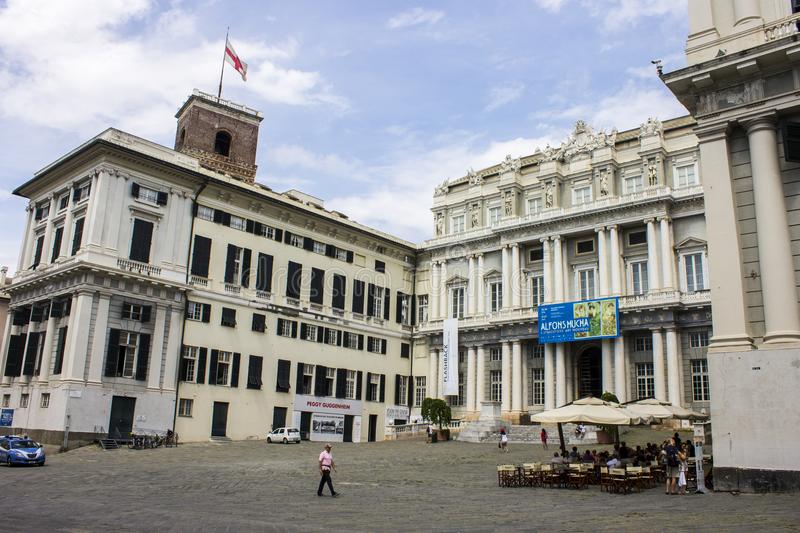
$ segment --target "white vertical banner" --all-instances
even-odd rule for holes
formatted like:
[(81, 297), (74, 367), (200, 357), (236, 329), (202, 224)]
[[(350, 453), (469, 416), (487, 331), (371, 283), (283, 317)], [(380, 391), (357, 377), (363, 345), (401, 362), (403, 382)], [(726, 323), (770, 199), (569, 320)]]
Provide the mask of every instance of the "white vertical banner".
[(442, 395), (458, 395), (458, 320), (454, 318), (444, 319), (443, 328), (442, 371)]

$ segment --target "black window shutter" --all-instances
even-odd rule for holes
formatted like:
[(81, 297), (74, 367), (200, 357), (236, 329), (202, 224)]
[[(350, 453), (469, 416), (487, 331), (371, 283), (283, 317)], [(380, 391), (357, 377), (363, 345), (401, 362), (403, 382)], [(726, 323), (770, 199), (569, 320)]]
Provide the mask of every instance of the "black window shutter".
[(400, 392), (401, 375), (397, 374), (395, 374), (395, 390), (394, 401), (395, 405), (401, 405)]
[(363, 350), (364, 342), (364, 335), (362, 334), (358, 334), (358, 340), (357, 349), (359, 350)]
[(32, 266), (30, 267), (35, 268), (40, 264), (41, 260), (44, 242), (44, 235), (37, 237), (35, 248)]
[(375, 268), (376, 272), (383, 273), (385, 273), (385, 262), (376, 259), (375, 262)]
[(326, 382), (326, 373), (327, 367), (320, 365), (316, 365), (315, 370), (315, 396), (325, 396), (327, 391)]
[(260, 390), (262, 386), (262, 376), (263, 358), (259, 356), (250, 355), (249, 358), (247, 383), (246, 388), (251, 389)]
[(263, 230), (264, 226), (261, 222), (254, 221), (253, 224), (253, 229), (252, 233), (253, 233), (260, 236), (263, 235)]
[(300, 338), (304, 340), (306, 340), (308, 328), (308, 325), (304, 323), (301, 323), (300, 328)]
[(206, 370), (207, 354), (207, 348), (201, 347), (199, 350), (198, 361), (197, 359), (196, 382), (202, 385), (205, 381)]
[(140, 186), (136, 183), (134, 181), (131, 185), (131, 193), (132, 197), (137, 198), (138, 198), (140, 190)]
[(253, 313), (252, 318), (252, 330), (263, 333), (265, 330), (265, 315), (257, 313)]
[(384, 403), (385, 401), (385, 374), (381, 374), (380, 377), (379, 402)]
[(312, 268), (311, 273), (310, 302), (322, 305), (324, 300), (324, 281), (325, 271), (317, 268)]
[(292, 321), (291, 324), (291, 328), (292, 338), (297, 338), (297, 321)]
[(409, 296), (409, 297), (411, 301), (411, 318), (410, 325), (415, 325), (416, 323), (416, 313), (417, 301), (417, 297), (413, 295)]
[(272, 280), (273, 256), (267, 254), (259, 253), (258, 258), (256, 281), (256, 290), (271, 292), (272, 289), (271, 284)]
[(397, 293), (396, 308), (396, 323), (402, 323), (402, 305), (405, 300), (406, 296), (402, 292), (398, 291)]
[(62, 226), (57, 228), (56, 229), (53, 244), (51, 256), (51, 262), (53, 262), (59, 257), (63, 235), (64, 227)]
[(385, 355), (387, 352), (387, 340), (385, 339), (380, 339), (381, 343), (381, 354)]
[(302, 280), (302, 265), (291, 261), (288, 262), (287, 277), (286, 296), (295, 299), (299, 299)]
[(278, 360), (277, 376), (276, 387), (276, 392), (288, 392), (290, 389), (289, 379), (290, 369), (291, 362), (287, 360)]
[(390, 296), (391, 292), (389, 287), (384, 289), (384, 304), (383, 309), (384, 317), (383, 315), (384, 320), (390, 320), (390, 302), (391, 298)]
[(242, 266), (241, 277), (241, 285), (245, 288), (249, 287), (250, 275), (251, 259), (252, 253), (250, 249), (244, 249), (243, 252)]
[(110, 377), (116, 376), (116, 371), (119, 353), (120, 329), (110, 329), (106, 363), (105, 368), (105, 376)]
[(231, 218), (231, 214), (226, 212), (222, 212), (222, 224), (226, 226), (230, 227)]
[(199, 277), (208, 278), (210, 255), (212, 240), (206, 237), (198, 235), (195, 235), (192, 256), (191, 274)]
[(298, 362), (296, 372), (296, 394), (303, 394), (303, 375), (304, 377), (303, 371), (304, 365), (302, 362)]
[(19, 335), (11, 335), (9, 338), (9, 345), (4, 373), (5, 376), (12, 377), (21, 375), (22, 358), (26, 339), (26, 335), (21, 334)]
[(364, 282), (359, 280), (354, 280), (353, 285), (354, 288), (353, 291), (352, 312), (358, 314), (364, 314)]
[(135, 379), (141, 381), (146, 381), (149, 363), (150, 349), (150, 335), (146, 334), (139, 334), (139, 345), (137, 359), (136, 372)]
[(362, 398), (362, 377), (363, 375), (362, 371), (358, 371), (357, 373), (356, 388), (356, 398), (354, 399), (361, 400)]
[(42, 340), (42, 335), (32, 332), (28, 334), (28, 339), (23, 366), (22, 375), (30, 376), (34, 375), (36, 360), (39, 344)]
[(317, 342), (320, 343), (324, 342), (325, 334), (327, 329), (321, 326), (317, 326)]
[(255, 224), (253, 220), (247, 219), (246, 220), (245, 227), (245, 231), (251, 234), (255, 232)]
[(230, 385), (232, 387), (238, 387), (238, 383), (240, 370), (240, 365), (241, 353), (233, 353), (233, 360), (231, 372)]
[(366, 312), (367, 316), (374, 317), (375, 315), (375, 308), (374, 304), (375, 296), (375, 284), (368, 284), (367, 299), (367, 308)]
[(153, 223), (139, 219), (134, 219), (134, 224), (129, 259), (140, 262), (148, 263), (150, 259), (150, 252), (152, 241)]
[(332, 307), (336, 309), (344, 310), (345, 306), (346, 277), (340, 274), (334, 274), (333, 278), (332, 299)]
[(76, 220), (74, 230), (73, 238), (72, 242), (71, 255), (74, 256), (80, 248), (82, 243), (82, 236), (85, 218), (81, 218)]
[(349, 263), (353, 263), (353, 257), (354, 255), (352, 251), (347, 251), (347, 262)]
[(337, 346), (340, 346), (340, 348), (343, 344), (343, 332), (342, 330), (338, 330), (337, 333)]
[(239, 249), (236, 245), (228, 244), (227, 249), (226, 264), (224, 278), (224, 282), (232, 284), (235, 283), (234, 275), (235, 261), (238, 254)]
[(143, 323), (149, 323), (151, 318), (151, 306), (142, 306), (141, 319), (139, 320)]
[(217, 383), (216, 379), (217, 375), (218, 362), (219, 358), (219, 351), (212, 348), (209, 366), (208, 385), (216, 385)]
[(401, 343), (401, 358), (409, 358), (410, 356), (410, 344), (408, 343)]
[(366, 374), (366, 382), (365, 380), (366, 388), (366, 400), (368, 401), (372, 401), (370, 396), (371, 390), (371, 377), (372, 373), (368, 372)]
[(79, 200), (80, 196), (80, 189), (77, 185), (73, 188), (72, 199), (75, 203)]
[(308, 251), (313, 251), (314, 245), (314, 240), (308, 237), (304, 237), (303, 244), (303, 248)]
[(209, 323), (210, 321), (210, 317), (211, 305), (209, 304), (201, 304), (202, 306), (202, 316), (201, 318), (203, 323)]
[(158, 192), (157, 199), (157, 204), (163, 206), (167, 205), (168, 197), (168, 193), (166, 192)]
[(290, 244), (291, 240), (292, 233), (287, 230), (283, 234), (283, 242), (286, 244)]
[(326, 244), (325, 247), (325, 255), (328, 257), (335, 257), (336, 249), (336, 247), (330, 244)]
[(346, 382), (347, 374), (348, 370), (339, 368), (336, 372), (336, 384), (335, 388), (336, 392), (335, 394), (336, 398), (345, 398), (346, 394)]
[[(183, 356), (181, 357), (180, 372), (179, 376), (180, 381), (188, 381), (188, 364), (189, 360)], [(185, 345), (183, 345), (181, 354), (183, 354), (185, 349)]]
[(214, 209), (213, 221), (216, 223), (222, 223), (223, 221), (223, 216), (224, 212), (223, 211), (218, 209)]
[(59, 333), (57, 348), (54, 364), (53, 373), (55, 375), (61, 374), (62, 370), (63, 361), (67, 336), (68, 327), (67, 326), (60, 328)]
[(281, 229), (275, 229), (274, 236), (274, 240), (280, 243), (283, 239), (283, 230)]

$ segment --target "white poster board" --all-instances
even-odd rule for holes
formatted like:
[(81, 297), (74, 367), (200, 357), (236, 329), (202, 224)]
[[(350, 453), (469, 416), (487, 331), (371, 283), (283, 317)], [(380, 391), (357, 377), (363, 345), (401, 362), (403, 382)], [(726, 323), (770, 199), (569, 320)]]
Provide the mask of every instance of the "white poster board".
[(458, 395), (458, 319), (444, 319), (443, 329), (442, 370), (442, 394), (454, 396)]
[(323, 413), (313, 413), (311, 420), (311, 440), (318, 441), (343, 442), (344, 433), (344, 415), (340, 415)]

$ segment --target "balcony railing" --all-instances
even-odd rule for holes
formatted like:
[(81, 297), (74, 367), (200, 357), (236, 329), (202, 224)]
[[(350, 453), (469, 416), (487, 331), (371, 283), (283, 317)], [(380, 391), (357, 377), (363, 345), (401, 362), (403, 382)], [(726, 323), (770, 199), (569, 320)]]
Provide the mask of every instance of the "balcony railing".
[(117, 264), (118, 268), (132, 272), (137, 272), (141, 274), (152, 275), (161, 275), (161, 268), (156, 266), (145, 263), (135, 261), (121, 258), (117, 258)]
[(768, 42), (776, 40), (793, 34), (798, 33), (798, 22), (800, 22), (800, 13), (796, 13), (790, 16), (780, 19), (764, 27), (764, 33), (765, 41)]
[(207, 278), (202, 277), (194, 275), (190, 275), (190, 284), (192, 285), (199, 286), (207, 288), (209, 285), (209, 279)]
[(224, 288), (224, 289), (226, 293), (235, 294), (239, 294), (241, 291), (241, 287), (237, 285), (228, 283), (225, 283)]

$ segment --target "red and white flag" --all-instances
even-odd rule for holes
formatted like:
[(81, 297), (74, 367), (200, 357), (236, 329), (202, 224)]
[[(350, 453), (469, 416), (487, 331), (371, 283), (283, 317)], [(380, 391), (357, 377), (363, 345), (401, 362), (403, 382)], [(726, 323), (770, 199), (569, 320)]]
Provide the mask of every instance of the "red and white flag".
[(240, 59), (229, 40), (226, 37), (225, 61), (232, 66), (233, 66), (236, 71), (239, 72), (243, 80), (246, 81), (247, 69), (248, 67), (246, 63)]

